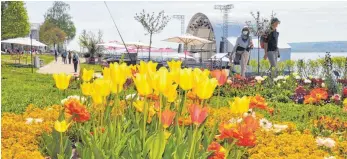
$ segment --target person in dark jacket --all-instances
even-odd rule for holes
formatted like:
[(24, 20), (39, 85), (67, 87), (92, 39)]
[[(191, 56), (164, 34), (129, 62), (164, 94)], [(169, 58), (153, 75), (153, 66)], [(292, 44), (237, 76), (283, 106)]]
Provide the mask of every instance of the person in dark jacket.
[(69, 64), (71, 64), (72, 55), (70, 50), (69, 52), (68, 55)]
[[(279, 19), (277, 18), (272, 18), (271, 21), (271, 26), (266, 37), (264, 41), (264, 53), (265, 51), (264, 58), (266, 60), (268, 58), (271, 65), (269, 71), (272, 71), (271, 76), (273, 76), (273, 77), (277, 75), (277, 58), (280, 56), (278, 47), (278, 43), (279, 33), (276, 29), (280, 23)], [(274, 71), (272, 70), (275, 69)]]
[(58, 54), (56, 50), (54, 50), (55, 58), (56, 63), (57, 62), (58, 56)]
[(74, 53), (72, 59), (73, 59), (74, 71), (76, 74), (77, 72), (77, 67), (79, 62), (79, 58), (77, 54), (78, 53)]

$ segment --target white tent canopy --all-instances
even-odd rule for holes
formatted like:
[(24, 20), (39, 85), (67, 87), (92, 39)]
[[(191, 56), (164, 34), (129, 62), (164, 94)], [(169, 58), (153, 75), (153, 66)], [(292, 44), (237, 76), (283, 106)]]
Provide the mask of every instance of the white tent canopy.
[(41, 47), (48, 46), (34, 39), (32, 39), (32, 42), (30, 38), (15, 38), (13, 39), (9, 39), (1, 41), (3, 43), (19, 44), (22, 45), (31, 45), (32, 43), (32, 46), (36, 46)]

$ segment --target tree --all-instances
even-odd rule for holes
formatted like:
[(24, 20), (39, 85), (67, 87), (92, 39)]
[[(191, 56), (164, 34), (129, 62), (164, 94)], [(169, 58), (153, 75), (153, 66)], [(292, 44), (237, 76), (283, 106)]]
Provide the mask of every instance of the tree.
[(102, 37), (103, 35), (101, 31), (99, 29), (98, 34), (99, 35), (95, 35), (93, 32), (89, 31), (88, 34), (86, 30), (83, 30), (80, 36), (79, 37), (79, 41), (81, 46), (87, 48), (91, 58), (94, 59), (94, 55), (97, 53), (101, 53), (103, 51), (103, 47), (102, 46), (98, 46), (97, 44), (102, 42)]
[(72, 40), (75, 36), (76, 32), (76, 29), (73, 22), (72, 23), (72, 18), (68, 12), (70, 9), (69, 3), (68, 5), (67, 3), (60, 1), (55, 1), (52, 7), (48, 9), (48, 10), (44, 16), (45, 17), (45, 21), (49, 21), (65, 32), (67, 34), (68, 40)]
[(39, 33), (41, 41), (47, 44), (52, 46), (53, 45), (55, 51), (56, 45), (56, 44), (60, 44), (64, 42), (65, 41), (67, 36), (65, 32), (56, 26), (52, 23), (50, 21), (46, 20), (42, 26), (41, 25)]
[[(258, 10), (256, 14), (252, 12), (251, 13), (252, 17), (253, 17), (255, 22), (254, 23), (251, 21), (247, 21), (245, 22), (248, 27), (253, 34), (253, 35), (258, 37), (258, 74), (260, 74), (260, 43), (259, 45), (262, 36), (268, 32), (270, 28), (271, 27), (270, 22), (267, 18), (264, 18), (260, 16), (260, 12)], [(271, 19), (276, 15), (276, 14), (272, 12)]]
[(149, 59), (150, 61), (152, 39), (152, 35), (155, 34), (160, 33), (165, 27), (169, 21), (170, 20), (169, 16), (165, 16), (164, 13), (164, 11), (158, 12), (160, 13), (156, 16), (153, 11), (152, 14), (147, 13), (146, 14), (144, 10), (142, 12), (138, 14), (136, 12), (135, 18), (134, 16), (135, 20), (136, 20), (141, 23), (147, 33), (144, 35), (150, 35), (149, 54)]
[(24, 6), (24, 2), (22, 1), (3, 1), (5, 2), (1, 2), (1, 38), (4, 39), (23, 37), (27, 36), (30, 32), (30, 26), (26, 8)]

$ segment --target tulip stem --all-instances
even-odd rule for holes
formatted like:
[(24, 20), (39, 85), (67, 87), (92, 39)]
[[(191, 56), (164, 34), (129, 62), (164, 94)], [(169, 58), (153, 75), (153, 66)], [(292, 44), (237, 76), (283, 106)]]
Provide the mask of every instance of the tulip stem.
[(218, 86), (218, 91), (217, 104), (217, 108), (220, 108), (220, 106), (219, 103), (220, 105), (219, 99), (220, 101), (219, 97), (220, 99), (220, 86)]
[(63, 151), (64, 153), (63, 148), (63, 136), (61, 131), (60, 133), (60, 155), (63, 155)]
[(188, 159), (191, 159), (193, 151), (195, 148), (194, 149), (195, 143), (195, 139), (197, 131), (198, 126), (195, 126), (195, 129), (193, 135), (193, 139), (192, 140), (190, 149)]

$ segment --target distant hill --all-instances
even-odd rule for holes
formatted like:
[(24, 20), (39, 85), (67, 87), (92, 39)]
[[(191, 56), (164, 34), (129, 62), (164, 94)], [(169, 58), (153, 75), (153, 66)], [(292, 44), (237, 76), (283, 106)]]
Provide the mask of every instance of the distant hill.
[(289, 43), (292, 49), (292, 52), (347, 52), (347, 41), (333, 41), (329, 42), (307, 42), (293, 43)]

